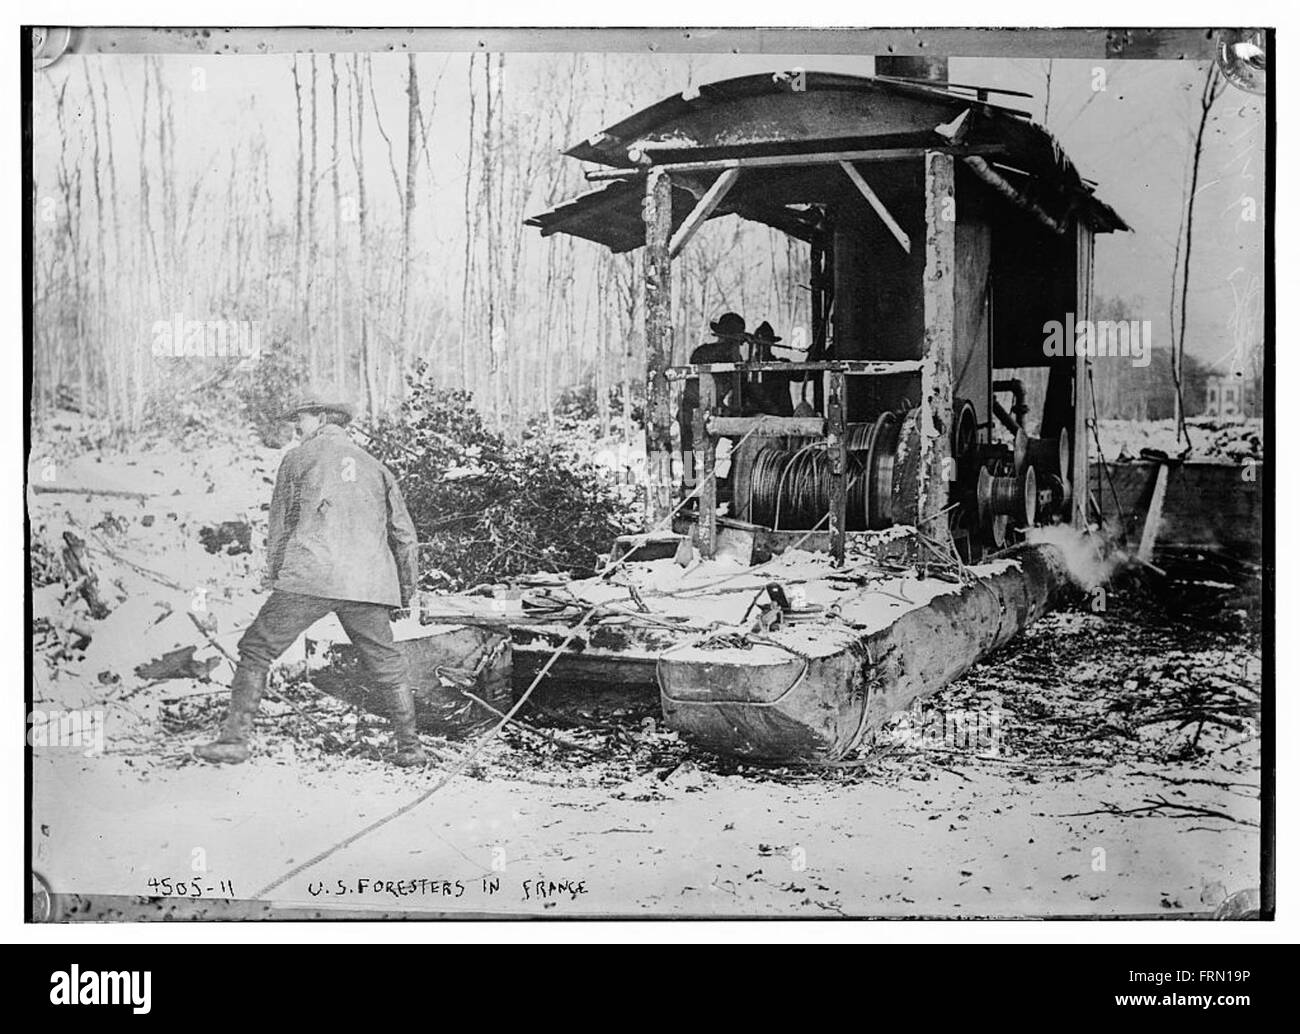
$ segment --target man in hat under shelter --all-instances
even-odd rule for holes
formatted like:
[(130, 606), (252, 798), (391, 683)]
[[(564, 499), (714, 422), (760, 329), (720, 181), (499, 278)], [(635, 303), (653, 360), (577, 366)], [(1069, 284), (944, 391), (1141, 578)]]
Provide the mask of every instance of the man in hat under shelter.
[(270, 507), (265, 584), (272, 592), (238, 644), (239, 660), (232, 683), (229, 709), (217, 741), (196, 748), (195, 755), (210, 762), (241, 763), (249, 757), (249, 741), (270, 666), (309, 626), (333, 611), (375, 683), (383, 692), (394, 731), (392, 760), (398, 765), (421, 765), (426, 759), (415, 728), (414, 702), (404, 655), (394, 645), (388, 610), (410, 604), (418, 582), (416, 533), (395, 478), (386, 467), (352, 441), (344, 428), (353, 416), (351, 404), (314, 395), (302, 400), (284, 416), (295, 421), (302, 442), (285, 455), (278, 472)]
[[(738, 313), (728, 312), (710, 322), (710, 330), (714, 336), (713, 340), (700, 345), (690, 353), (689, 361), (690, 365), (717, 363), (738, 363), (743, 361), (742, 347), (748, 340), (745, 321)], [(685, 382), (679, 413), (682, 452), (689, 455), (694, 447), (693, 415), (699, 407), (700, 394), (698, 381), (692, 379)], [(720, 413), (729, 414), (729, 406), (737, 405), (737, 400), (728, 397), (732, 381), (731, 374), (714, 375), (715, 398)]]
[[(783, 417), (792, 416), (794, 408), (790, 390), (793, 375), (786, 373), (765, 373), (752, 375), (744, 390), (744, 415), (768, 414)], [(773, 346), (783, 340), (774, 330), (769, 322), (763, 321), (749, 337), (751, 345), (751, 361), (768, 363), (781, 360), (773, 354)]]

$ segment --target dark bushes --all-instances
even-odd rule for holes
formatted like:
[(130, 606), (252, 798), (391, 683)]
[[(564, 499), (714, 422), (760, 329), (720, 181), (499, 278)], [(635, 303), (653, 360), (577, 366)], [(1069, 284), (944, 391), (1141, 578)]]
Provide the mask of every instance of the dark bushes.
[(635, 522), (606, 473), (570, 450), (558, 451), (539, 441), (511, 442), (487, 427), (466, 392), (437, 388), (427, 378), (423, 365), (409, 380), (411, 390), (397, 418), (383, 419), (365, 430), (372, 453), (391, 468), (398, 478), (420, 538), (424, 588), (460, 588), (539, 571), (591, 574), (599, 555), (608, 550), (615, 536), (628, 530)]

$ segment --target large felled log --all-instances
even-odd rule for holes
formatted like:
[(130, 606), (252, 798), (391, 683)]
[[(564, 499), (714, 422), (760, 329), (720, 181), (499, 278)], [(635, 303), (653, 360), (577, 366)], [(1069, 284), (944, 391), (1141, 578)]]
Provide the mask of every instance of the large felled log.
[[(399, 637), (396, 646), (405, 656), (412, 685), (418, 727), (439, 735), (462, 735), (495, 723), (499, 716), (475, 701), (474, 696), (501, 712), (511, 707), (512, 655), (507, 630), (461, 625), (427, 625), (410, 637)], [(321, 690), (373, 713), (387, 716), (387, 706), (382, 693), (365, 670), (353, 645), (345, 642), (309, 644), (308, 667), (312, 683)]]
[(868, 733), (921, 697), (938, 691), (1048, 610), (1070, 581), (1063, 553), (1052, 545), (1019, 546), (974, 584), (952, 588), (906, 610), (883, 627), (867, 631), (827, 627), (801, 639), (766, 637), (743, 648), (703, 644), (668, 652), (659, 663), (661, 703), (666, 723), (693, 743), (721, 753), (773, 762), (836, 760), (853, 750)]

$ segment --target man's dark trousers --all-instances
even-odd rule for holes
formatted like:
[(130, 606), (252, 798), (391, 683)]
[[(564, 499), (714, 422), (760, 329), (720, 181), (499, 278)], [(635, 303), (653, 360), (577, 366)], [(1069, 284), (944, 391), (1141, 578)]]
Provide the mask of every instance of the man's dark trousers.
[(274, 590), (238, 644), (240, 665), (263, 677), (272, 663), (291, 646), (300, 634), (321, 618), (334, 612), (375, 683), (385, 687), (401, 685), (408, 678), (405, 658), (394, 644), (388, 607), (382, 604), (326, 598)]

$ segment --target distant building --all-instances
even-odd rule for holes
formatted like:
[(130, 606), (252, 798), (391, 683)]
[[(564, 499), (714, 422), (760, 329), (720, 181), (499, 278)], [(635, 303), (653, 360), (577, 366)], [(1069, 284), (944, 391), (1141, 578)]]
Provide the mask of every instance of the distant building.
[(1246, 408), (1245, 378), (1238, 374), (1223, 375), (1215, 373), (1207, 375), (1205, 415), (1219, 417), (1234, 417), (1244, 415)]

